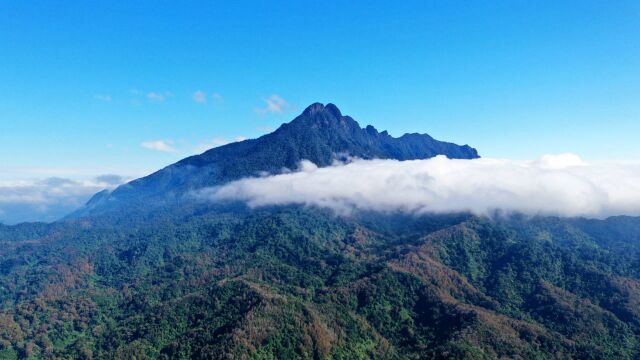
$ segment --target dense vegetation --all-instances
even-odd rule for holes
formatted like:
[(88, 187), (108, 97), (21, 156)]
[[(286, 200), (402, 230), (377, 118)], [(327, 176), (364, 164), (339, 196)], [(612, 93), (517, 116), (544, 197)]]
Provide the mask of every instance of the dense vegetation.
[(598, 220), (518, 217), (487, 219), (464, 214), (416, 217), (362, 213), (343, 218), (319, 209), (290, 207), (250, 211), (242, 207), (208, 208), (195, 206), (135, 217), (85, 219), (52, 225), (34, 224), (0, 228), (0, 359), (62, 358), (209, 359), (237, 358), (260, 359), (304, 359), (533, 358), (638, 358), (640, 354), (640, 218)]

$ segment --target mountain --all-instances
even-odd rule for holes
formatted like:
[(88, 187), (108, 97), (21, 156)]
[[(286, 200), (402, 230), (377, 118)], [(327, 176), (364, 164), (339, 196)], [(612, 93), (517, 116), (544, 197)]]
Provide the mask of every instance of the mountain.
[[(292, 122), (261, 138), (220, 147), (182, 161), (113, 191), (98, 193), (78, 216), (51, 224), (27, 223), (14, 226), (0, 225), (0, 359), (552, 359), (640, 359), (640, 218), (623, 216), (601, 219), (511, 215), (488, 217), (464, 213), (442, 214), (411, 214), (355, 211), (347, 217), (312, 206), (275, 206), (252, 209), (240, 203), (171, 202), (190, 190), (268, 171), (274, 174), (307, 158), (324, 167), (339, 157), (414, 159), (444, 153), (452, 157), (478, 157), (474, 149), (436, 141), (426, 135), (406, 135), (396, 139), (371, 127), (362, 128), (331, 105), (313, 104)], [(116, 208), (118, 216), (105, 215)]]
[(350, 157), (407, 160), (428, 158), (440, 155), (458, 159), (471, 159), (479, 157), (476, 150), (467, 145), (462, 146), (436, 140), (426, 134), (406, 134), (398, 138), (391, 137), (386, 131), (380, 132), (370, 125), (363, 129), (355, 120), (348, 116), (343, 116), (335, 105), (314, 103), (289, 123), (284, 124), (275, 131), (259, 138), (229, 144), (211, 149), (199, 155), (189, 157), (148, 176), (121, 186), (111, 193), (103, 192), (97, 194), (74, 216), (81, 216), (129, 207), (140, 206), (146, 208), (155, 204), (161, 205), (177, 201), (188, 191), (265, 173), (275, 174), (287, 169), (295, 169), (301, 160), (310, 160), (320, 167), (330, 165), (333, 161)]

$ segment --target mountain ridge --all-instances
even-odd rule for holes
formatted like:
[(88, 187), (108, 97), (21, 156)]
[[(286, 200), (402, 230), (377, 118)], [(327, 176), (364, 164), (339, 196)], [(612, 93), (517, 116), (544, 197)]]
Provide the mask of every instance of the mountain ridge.
[(81, 217), (89, 214), (120, 209), (124, 206), (142, 206), (162, 205), (178, 201), (184, 193), (204, 187), (214, 186), (242, 178), (262, 175), (266, 173), (276, 174), (296, 168), (301, 160), (309, 160), (321, 167), (330, 165), (337, 159), (352, 157), (367, 159), (377, 158), (403, 160), (425, 159), (440, 155), (458, 159), (473, 159), (479, 157), (477, 150), (469, 146), (440, 141), (426, 134), (408, 133), (396, 138), (384, 131), (379, 132), (371, 124), (363, 128), (351, 116), (344, 116), (335, 104), (312, 103), (292, 121), (283, 124), (273, 132), (257, 138), (233, 143), (210, 149), (201, 154), (188, 157), (142, 178), (134, 180), (117, 188), (111, 192), (101, 192), (93, 196), (84, 207), (70, 216)]

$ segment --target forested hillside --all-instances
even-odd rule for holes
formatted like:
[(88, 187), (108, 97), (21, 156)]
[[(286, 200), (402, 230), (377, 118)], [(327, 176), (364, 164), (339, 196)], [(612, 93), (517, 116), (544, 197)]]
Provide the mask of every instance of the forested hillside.
[(161, 213), (153, 217), (98, 221), (84, 220), (54, 225), (32, 224), (1, 231), (0, 257), (0, 359), (66, 358), (207, 359), (242, 358), (252, 359), (287, 358), (317, 359), (520, 358), (637, 358), (640, 354), (640, 281), (637, 238), (621, 238), (619, 234), (631, 234), (640, 222), (638, 218), (612, 218), (606, 221), (573, 219), (517, 217), (494, 219), (465, 215), (410, 216), (360, 213), (344, 218), (322, 209), (287, 207), (252, 210), (236, 205), (209, 207), (204, 205)]

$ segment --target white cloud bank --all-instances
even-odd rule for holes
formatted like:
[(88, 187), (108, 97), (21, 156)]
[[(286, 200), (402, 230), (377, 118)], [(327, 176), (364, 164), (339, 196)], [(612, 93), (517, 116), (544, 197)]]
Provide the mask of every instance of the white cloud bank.
[(76, 180), (54, 177), (43, 179), (21, 180), (0, 180), (0, 223), (11, 224), (26, 221), (54, 221), (68, 214), (82, 205), (92, 196), (99, 191), (113, 188), (128, 180), (118, 175), (107, 174), (86, 180)]
[(435, 213), (470, 211), (477, 214), (492, 214), (495, 210), (512, 211), (528, 214), (599, 217), (614, 215), (640, 215), (640, 165), (607, 163), (586, 163), (574, 154), (546, 155), (536, 161), (520, 161), (486, 158), (471, 160), (452, 160), (442, 156), (426, 160), (405, 161), (387, 160), (355, 160), (350, 163), (321, 168), (305, 160), (297, 172), (259, 178), (242, 179), (220, 187), (202, 190), (201, 194), (213, 200), (238, 200), (247, 202), (250, 207), (270, 205), (301, 204), (328, 207), (345, 214), (355, 209), (415, 213)]

